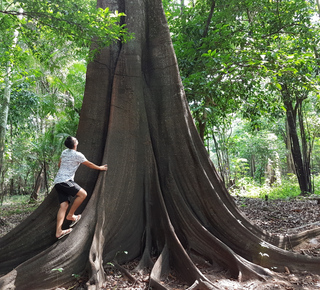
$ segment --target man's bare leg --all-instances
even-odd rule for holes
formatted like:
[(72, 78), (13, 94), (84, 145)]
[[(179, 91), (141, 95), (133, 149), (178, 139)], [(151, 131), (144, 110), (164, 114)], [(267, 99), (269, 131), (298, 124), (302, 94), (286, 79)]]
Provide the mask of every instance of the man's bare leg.
[(60, 203), (60, 207), (57, 214), (57, 219), (56, 232), (56, 236), (57, 238), (61, 236), (63, 232), (62, 227), (63, 222), (65, 218), (66, 212), (68, 208), (69, 204), (67, 201)]
[(82, 187), (77, 194), (76, 197), (76, 198), (73, 203), (66, 218), (68, 220), (73, 221), (77, 219), (77, 216), (75, 215), (74, 214), (77, 209), (82, 203), (87, 196), (87, 193)]

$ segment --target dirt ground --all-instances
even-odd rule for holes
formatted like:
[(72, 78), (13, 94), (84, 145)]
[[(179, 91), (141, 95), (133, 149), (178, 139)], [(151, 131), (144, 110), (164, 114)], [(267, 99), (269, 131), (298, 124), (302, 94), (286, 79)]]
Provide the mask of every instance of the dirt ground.
[[(320, 226), (320, 205), (318, 205), (316, 200), (303, 200), (293, 199), (285, 201), (283, 200), (265, 200), (240, 197), (235, 198), (236, 203), (242, 212), (255, 224), (269, 232), (277, 234), (291, 234), (300, 232), (311, 228)], [(236, 290), (271, 290), (275, 289), (296, 290), (303, 290), (320, 289), (320, 276), (308, 273), (303, 273), (298, 275), (290, 273), (280, 273), (278, 277), (268, 281), (256, 281), (256, 280), (241, 282), (228, 278), (227, 273), (216, 272), (209, 267), (199, 267), (202, 273), (212, 281), (217, 289)], [(106, 269), (107, 281), (101, 290), (114, 289), (148, 289), (148, 282), (149, 278), (148, 273), (143, 274), (133, 271), (138, 261), (133, 261), (124, 266), (122, 270), (111, 265)], [(14, 214), (4, 218), (0, 213), (0, 237), (9, 231), (29, 214)], [(316, 256), (320, 256), (320, 237), (313, 239), (295, 251), (305, 255)], [(164, 286), (173, 290), (187, 289), (189, 287), (183, 284), (176, 278), (174, 273), (171, 273), (166, 281), (163, 282)], [(82, 290), (86, 288), (80, 279), (79, 283), (71, 289)]]

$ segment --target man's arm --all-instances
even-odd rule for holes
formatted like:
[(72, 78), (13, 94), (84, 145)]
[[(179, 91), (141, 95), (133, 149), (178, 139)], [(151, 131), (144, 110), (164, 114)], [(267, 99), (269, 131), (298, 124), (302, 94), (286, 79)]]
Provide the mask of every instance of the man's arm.
[(107, 164), (99, 166), (98, 166), (93, 163), (89, 161), (86, 161), (81, 164), (83, 164), (90, 168), (103, 171), (107, 171), (108, 169), (108, 168)]

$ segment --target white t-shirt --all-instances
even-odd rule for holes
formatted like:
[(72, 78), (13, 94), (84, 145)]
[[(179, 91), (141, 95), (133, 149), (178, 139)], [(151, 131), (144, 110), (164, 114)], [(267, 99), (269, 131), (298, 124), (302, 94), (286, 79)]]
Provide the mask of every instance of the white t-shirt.
[(54, 184), (65, 182), (69, 180), (74, 180), (75, 173), (81, 163), (87, 161), (86, 157), (80, 152), (77, 151), (72, 149), (66, 149), (62, 152), (61, 156), (61, 160), (60, 167), (56, 176), (54, 180)]

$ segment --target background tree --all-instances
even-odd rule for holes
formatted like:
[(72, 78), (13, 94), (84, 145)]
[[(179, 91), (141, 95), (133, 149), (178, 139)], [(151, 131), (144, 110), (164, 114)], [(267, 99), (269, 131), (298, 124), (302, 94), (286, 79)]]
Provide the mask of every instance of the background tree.
[[(1, 288), (42, 289), (66, 285), (72, 281), (72, 274), (82, 275), (87, 269), (89, 273), (88, 289), (100, 288), (104, 280), (104, 267), (115, 258), (119, 264), (140, 257), (139, 270), (151, 268), (150, 287), (164, 289), (161, 280), (173, 269), (182, 280), (201, 289), (211, 289), (215, 284), (201, 273), (193, 259), (209, 263), (214, 267), (227, 270), (231, 277), (245, 279), (268, 279), (274, 274), (265, 267), (279, 271), (306, 271), (318, 274), (320, 259), (297, 255), (277, 247), (298, 244), (302, 236), (278, 237), (270, 235), (253, 226), (241, 215), (214, 169), (197, 131), (188, 108), (161, 0), (111, 1), (104, 3), (127, 14), (125, 21), (129, 30), (135, 34), (135, 39), (127, 44), (115, 45), (106, 49), (88, 66), (85, 95), (77, 135), (80, 142), (79, 150), (96, 163), (107, 162), (109, 166), (108, 174), (83, 170), (78, 176), (80, 183), (88, 190), (90, 198), (83, 212), (83, 218), (67, 238), (57, 242), (54, 233), (57, 197), (53, 191), (37, 210), (23, 223), (0, 240), (0, 272), (5, 275), (0, 280)], [(58, 277), (52, 269), (62, 269)]]
[(298, 108), (303, 101), (312, 97), (318, 90), (316, 86), (318, 75), (317, 69), (318, 63), (317, 44), (319, 25), (316, 15), (316, 4), (306, 1), (285, 2), (269, 1), (249, 1), (243, 2), (229, 1), (227, 5), (224, 1), (196, 1), (196, 4), (184, 9), (182, 17), (177, 17), (178, 10), (168, 10), (169, 23), (173, 36), (174, 47), (179, 61), (180, 71), (192, 112), (203, 140), (210, 136), (210, 127), (212, 123), (218, 128), (226, 115), (241, 109), (243, 116), (251, 120), (252, 128), (259, 131), (259, 117), (268, 115), (271, 123), (285, 112), (288, 122), (291, 155), (302, 193), (312, 191), (310, 180), (310, 148), (307, 136), (304, 132), (303, 111), (298, 116)]
[(76, 133), (83, 96), (86, 65), (84, 60), (77, 61), (65, 50), (60, 54), (56, 54), (51, 63), (51, 67), (41, 66), (34, 58), (30, 57), (29, 62), (29, 69), (22, 74), (14, 72), (10, 106), (8, 117), (8, 128), (6, 136), (6, 153), (4, 157), (3, 178), (1, 182), (1, 196), (17, 194), (34, 194), (36, 187), (42, 191), (47, 192), (51, 186), (51, 182), (54, 175), (62, 146), (62, 141), (66, 135)]

